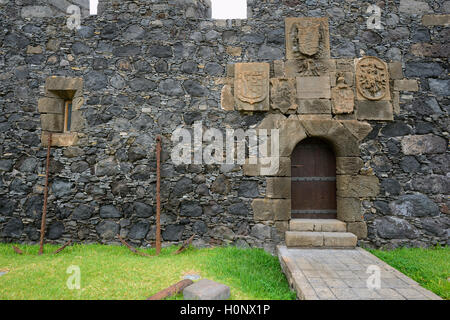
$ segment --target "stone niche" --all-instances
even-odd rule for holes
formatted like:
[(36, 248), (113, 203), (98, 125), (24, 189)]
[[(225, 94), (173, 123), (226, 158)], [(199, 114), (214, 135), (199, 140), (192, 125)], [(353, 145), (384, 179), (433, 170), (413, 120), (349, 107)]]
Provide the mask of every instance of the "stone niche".
[[(79, 133), (84, 126), (85, 121), (82, 116), (81, 108), (84, 102), (83, 95), (83, 79), (79, 78), (59, 77), (53, 76), (46, 79), (45, 88), (45, 96), (39, 99), (38, 104), (38, 109), (40, 116), (42, 129), (41, 140), (42, 145), (47, 146), (50, 132), (51, 134), (51, 145), (60, 147), (71, 146), (78, 144)], [(65, 106), (66, 102), (71, 102), (71, 108), (70, 117), (66, 113)], [(65, 130), (65, 118), (70, 119), (70, 131)]]
[(379, 182), (377, 177), (365, 174), (367, 170), (362, 171), (363, 164), (359, 149), (361, 141), (371, 132), (372, 126), (365, 120), (382, 121), (392, 121), (394, 114), (392, 99), (392, 93), (390, 77), (399, 66), (395, 64), (390, 65), (375, 57), (368, 57), (349, 59), (331, 59), (328, 18), (285, 18), (286, 59), (265, 63), (240, 63), (228, 66), (228, 78), (223, 81), (225, 85), (222, 91), (222, 108), (228, 111), (235, 110), (249, 112), (268, 112), (265, 118), (256, 129), (279, 129), (279, 171), (267, 174), (261, 164), (245, 164), (243, 168), (244, 174), (250, 176), (267, 176), (266, 199), (255, 199), (253, 203), (254, 220), (259, 221), (269, 221), (284, 228), (291, 217), (291, 194), (290, 190), (291, 162), (290, 157), (296, 145), (306, 137), (318, 137), (328, 141), (334, 148), (337, 161), (337, 216), (360, 238), (366, 237), (367, 229), (362, 216), (361, 200), (376, 197), (379, 191)]

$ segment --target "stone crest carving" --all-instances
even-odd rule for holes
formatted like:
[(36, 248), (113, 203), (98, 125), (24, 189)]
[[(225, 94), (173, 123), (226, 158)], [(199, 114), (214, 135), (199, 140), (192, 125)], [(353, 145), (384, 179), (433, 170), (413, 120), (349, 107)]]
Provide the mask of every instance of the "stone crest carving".
[(295, 110), (299, 107), (296, 102), (296, 79), (277, 78), (275, 79), (271, 79), (271, 103), (272, 109), (276, 110), (280, 110), (282, 113), (286, 113), (290, 110)]
[(300, 75), (305, 76), (319, 76), (321, 67), (322, 69), (323, 67), (319, 60), (330, 59), (329, 33), (328, 19), (326, 18), (286, 18), (286, 37), (287, 59), (293, 59), (297, 60), (298, 67)]
[(354, 94), (352, 89), (346, 84), (344, 74), (338, 74), (338, 77), (336, 87), (332, 88), (333, 112), (335, 114), (343, 114), (352, 113), (354, 110)]
[(293, 25), (292, 35), (293, 39), (293, 48), (301, 54), (308, 57), (312, 57), (318, 53), (320, 49), (320, 43), (322, 35), (321, 36), (320, 23), (317, 21), (306, 21), (303, 23), (297, 23)]
[(239, 63), (235, 65), (235, 83), (234, 87), (237, 110), (250, 111), (269, 111), (269, 76), (270, 66), (266, 63)]
[(360, 59), (356, 67), (356, 85), (359, 96), (365, 99), (374, 101), (381, 100), (386, 98), (389, 99), (389, 75), (387, 66), (381, 59), (374, 57), (365, 57)]
[(246, 102), (250, 104), (254, 104), (262, 101), (267, 98), (267, 93), (264, 87), (264, 80), (267, 79), (262, 71), (245, 71), (240, 74), (239, 80), (238, 78), (239, 85), (237, 88), (237, 93), (238, 97), (241, 101)]

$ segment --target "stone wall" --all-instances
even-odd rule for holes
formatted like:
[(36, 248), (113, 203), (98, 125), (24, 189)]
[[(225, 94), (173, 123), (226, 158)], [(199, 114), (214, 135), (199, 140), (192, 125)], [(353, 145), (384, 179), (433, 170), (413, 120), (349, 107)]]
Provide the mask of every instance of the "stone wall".
[(448, 97), (450, 82), (448, 75), (450, 1), (381, 1), (383, 30), (368, 30), (366, 26), (368, 1), (249, 1), (249, 20), (217, 21), (209, 20), (206, 1), (185, 0), (135, 1), (100, 0), (99, 16), (83, 15), (81, 30), (71, 31), (66, 26), (67, 18), (52, 1), (0, 0), (0, 212), (0, 241), (38, 242), (42, 206), (46, 149), (41, 143), (42, 130), (38, 102), (45, 94), (46, 79), (52, 75), (83, 79), (84, 105), (80, 107), (86, 125), (78, 132), (78, 145), (52, 148), (52, 153), (47, 240), (60, 243), (70, 239), (82, 242), (116, 243), (115, 234), (119, 233), (136, 245), (147, 245), (155, 239), (155, 184), (156, 180), (155, 135), (163, 135), (162, 196), (163, 239), (168, 243), (181, 241), (196, 233), (196, 245), (230, 244), (263, 247), (271, 251), (284, 237), (273, 221), (254, 221), (252, 200), (266, 197), (266, 179), (262, 177), (246, 177), (240, 165), (173, 165), (170, 157), (172, 132), (179, 126), (191, 127), (195, 121), (202, 121), (205, 128), (249, 128), (257, 126), (264, 118), (264, 114), (221, 110), (221, 97), (228, 65), (241, 62), (269, 62), (274, 73), (273, 61), (285, 59), (285, 18), (302, 16), (329, 17), (331, 58), (352, 58), (374, 55), (390, 64), (392, 84), (398, 94), (394, 98), (394, 121), (369, 121), (373, 129), (360, 146), (365, 171), (372, 171), (381, 183), (381, 192), (375, 199), (363, 201), (363, 214), (368, 227), (368, 237), (361, 244), (378, 247), (403, 245), (426, 246), (447, 242), (450, 228), (449, 205)]

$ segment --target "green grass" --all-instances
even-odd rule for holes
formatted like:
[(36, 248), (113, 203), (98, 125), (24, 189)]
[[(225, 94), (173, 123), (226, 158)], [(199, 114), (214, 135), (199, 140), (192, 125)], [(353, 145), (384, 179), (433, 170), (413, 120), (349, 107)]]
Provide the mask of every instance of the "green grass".
[(428, 249), (416, 248), (402, 248), (389, 251), (375, 250), (367, 250), (376, 256), (401, 272), (410, 277), (424, 287), (445, 299), (450, 300), (450, 247), (438, 247)]
[[(173, 247), (163, 249), (160, 256), (151, 258), (135, 255), (123, 246), (85, 245), (75, 245), (67, 248), (57, 255), (49, 254), (58, 247), (46, 244), (43, 256), (37, 256), (38, 246), (18, 245), (26, 254), (18, 255), (12, 250), (11, 245), (0, 244), (0, 271), (8, 271), (8, 273), (0, 277), (0, 299), (50, 299), (54, 300), (65, 299), (132, 299), (141, 300), (183, 279), (184, 274), (196, 273), (206, 278), (226, 284), (231, 288), (231, 299), (259, 299), (282, 300), (295, 299), (295, 293), (290, 290), (286, 279), (281, 270), (278, 259), (260, 249), (240, 249), (233, 247), (206, 249), (190, 249), (178, 255), (170, 254), (178, 248)], [(67, 268), (72, 265), (79, 266), (81, 271), (81, 290), (69, 290), (66, 283), (71, 275), (66, 273)], [(154, 255), (154, 248), (142, 251)], [(182, 299), (181, 294), (171, 299)]]

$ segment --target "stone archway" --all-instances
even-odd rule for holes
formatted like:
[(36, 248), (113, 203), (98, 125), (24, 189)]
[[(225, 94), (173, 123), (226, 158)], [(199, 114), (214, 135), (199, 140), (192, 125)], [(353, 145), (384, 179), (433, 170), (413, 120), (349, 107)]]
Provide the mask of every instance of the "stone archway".
[[(329, 142), (333, 147), (336, 157), (336, 185), (337, 219), (346, 223), (348, 231), (353, 233), (360, 239), (367, 237), (367, 228), (363, 218), (361, 204), (363, 199), (376, 196), (379, 192), (379, 179), (373, 175), (362, 174), (363, 161), (360, 157), (359, 144), (370, 132), (373, 128), (366, 122), (351, 120), (325, 120), (319, 119), (303, 120), (297, 115), (292, 115), (288, 118), (280, 114), (270, 114), (259, 124), (258, 129), (279, 129), (280, 145), (280, 164), (278, 172), (267, 177), (266, 197), (262, 199), (255, 199), (252, 204), (255, 221), (274, 221), (277, 228), (282, 232), (284, 228), (288, 229), (288, 224), (291, 219), (291, 206), (292, 196), (290, 183), (291, 179), (291, 154), (299, 142), (309, 137), (321, 138)], [(260, 165), (252, 165), (246, 164), (244, 168), (244, 174), (250, 176), (261, 176)]]

